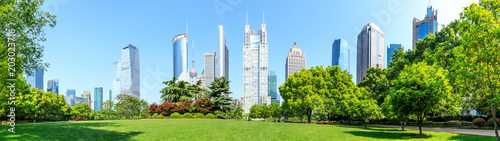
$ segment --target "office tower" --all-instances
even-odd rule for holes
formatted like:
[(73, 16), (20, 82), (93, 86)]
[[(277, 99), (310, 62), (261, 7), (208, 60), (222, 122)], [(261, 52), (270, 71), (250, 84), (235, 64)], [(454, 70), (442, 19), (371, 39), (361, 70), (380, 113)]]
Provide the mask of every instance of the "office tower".
[(198, 82), (201, 81), (200, 87), (203, 88), (205, 88), (205, 84), (204, 75), (205, 74), (203, 70), (201, 74), (199, 77), (198, 76), (196, 81)]
[(419, 20), (416, 18), (413, 19), (413, 49), (415, 49), (416, 43), (419, 39), (424, 39), (425, 36), (429, 34), (434, 34), (438, 29), (437, 14), (437, 10), (434, 10), (430, 4), (427, 8), (427, 13), (424, 19), (423, 20)]
[[(72, 107), (76, 104), (88, 103), (86, 102), (89, 101), (87, 98), (79, 97), (72, 97), (72, 101), (73, 103), (71, 104), (74, 104), (69, 106)], [(90, 104), (89, 106), (91, 106)]]
[(39, 89), (39, 90), (43, 90), (44, 89), (43, 86), (44, 81), (43, 79), (44, 75), (44, 71), (40, 68), (37, 67), (33, 72), (33, 74), (32, 75), (26, 74), (25, 77), (27, 83), (32, 85), (31, 86), (31, 87), (35, 87)]
[(66, 93), (66, 97), (76, 97), (76, 90), (74, 89), (67, 89)]
[(371, 67), (384, 68), (385, 66), (385, 55), (386, 51), (384, 47), (384, 34), (374, 23), (370, 23), (363, 27), (363, 28), (358, 35), (357, 42), (357, 72), (356, 70), (357, 78), (356, 83), (360, 83), (366, 75), (366, 70)]
[(103, 98), (103, 102), (109, 100), (109, 101), (113, 101), (112, 94), (112, 90), (110, 89), (108, 89), (108, 92), (105, 98)]
[(269, 96), (271, 97), (271, 102), (274, 103), (279, 103), (277, 99), (277, 76), (275, 75), (275, 71), (269, 71), (269, 76), (268, 80), (269, 79), (268, 84), (268, 86), (269, 84), (268, 89), (269, 87), (268, 92), (269, 90), (268, 95)]
[(243, 96), (240, 98), (243, 103), (243, 107), (244, 113), (249, 113), (252, 105), (257, 104), (261, 105), (265, 103), (271, 104), (271, 99), (268, 95), (268, 47), (266, 25), (267, 24), (263, 23), (260, 30), (251, 30), (247, 20), (247, 24), (245, 26), (245, 41), (243, 45)]
[(185, 34), (180, 34), (174, 37), (173, 42), (173, 68), (174, 76), (176, 77), (178, 81), (184, 81), (189, 82), (188, 67), (188, 60), (187, 56), (188, 52), (187, 48), (188, 44), (187, 42), (188, 38), (187, 33)]
[(347, 41), (344, 39), (335, 39), (332, 45), (332, 66), (339, 66), (342, 71), (347, 70), (348, 73), (350, 73), (350, 68), (349, 49)]
[(297, 46), (295, 41), (293, 47), (289, 50), (287, 60), (286, 58), (285, 75), (285, 81), (286, 81), (289, 75), (293, 75), (296, 71), (297, 72), (299, 73), (302, 68), (305, 68), (306, 63), (305, 54), (301, 52), (303, 51), (297, 47)]
[(82, 97), (87, 99), (87, 103), (90, 107), (91, 105), (90, 101), (91, 99), (91, 91), (85, 91), (85, 89), (81, 95), (81, 97)]
[(114, 62), (113, 63), (113, 91), (118, 94), (116, 94), (114, 95), (120, 94), (121, 90), (120, 80), (121, 76), (121, 61), (119, 60)]
[(102, 110), (103, 94), (103, 88), (101, 87), (95, 87), (94, 90), (94, 111), (96, 112), (100, 112), (98, 111)]
[(47, 92), (50, 92), (57, 93), (58, 96), (59, 94), (59, 79), (51, 79), (53, 80), (49, 80), (47, 83)]
[(194, 40), (193, 42), (193, 46), (192, 53), (193, 51), (192, 55), (193, 53), (192, 62), (192, 69), (189, 73), (191, 81), (189, 82), (194, 85), (195, 84), (196, 84), (197, 71), (194, 69), (194, 62), (195, 64), (194, 55)]
[(390, 64), (391, 59), (392, 61), (392, 55), (396, 52), (394, 51), (400, 48), (400, 47), (404, 47), (400, 44), (390, 44), (387, 49), (387, 62), (386, 67), (387, 69)]
[(119, 81), (120, 83), (120, 94), (127, 94), (135, 97), (139, 99), (140, 99), (140, 70), (139, 53), (138, 49), (134, 46), (130, 44), (129, 44), (122, 49), (121, 64), (121, 77)]
[(216, 57), (216, 53), (215, 51), (211, 51), (204, 54), (204, 69), (203, 73), (204, 87), (208, 90), (209, 90), (208, 86), (210, 86), (210, 83), (213, 82), (216, 74), (215, 73), (216, 67), (215, 69)]
[(224, 26), (220, 25), (218, 27), (219, 30), (217, 31), (219, 32), (218, 37), (218, 45), (219, 43), (218, 50), (219, 50), (218, 54), (218, 69), (218, 73), (217, 77), (221, 77), (223, 76), (227, 79), (229, 80), (229, 72), (229, 66), (228, 49), (226, 43), (226, 39), (224, 33), (223, 27)]

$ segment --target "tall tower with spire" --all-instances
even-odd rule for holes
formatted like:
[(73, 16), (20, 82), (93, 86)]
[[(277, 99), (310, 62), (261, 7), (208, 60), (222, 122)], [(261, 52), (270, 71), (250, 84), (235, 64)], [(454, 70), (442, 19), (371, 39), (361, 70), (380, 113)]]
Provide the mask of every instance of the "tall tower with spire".
[(190, 83), (193, 85), (196, 84), (197, 71), (195, 70), (194, 65), (195, 62), (194, 57), (194, 41), (193, 39), (193, 42), (192, 53), (193, 51), (192, 55), (193, 53), (192, 58), (192, 69), (189, 73), (191, 79)]

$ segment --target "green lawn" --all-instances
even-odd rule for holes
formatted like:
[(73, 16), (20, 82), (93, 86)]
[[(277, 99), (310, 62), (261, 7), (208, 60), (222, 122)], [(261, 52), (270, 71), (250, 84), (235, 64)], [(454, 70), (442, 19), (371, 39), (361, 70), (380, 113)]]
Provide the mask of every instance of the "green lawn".
[(16, 124), (16, 133), (14, 134), (7, 131), (8, 125), (0, 125), (0, 140), (93, 140), (195, 140), (296, 140), (339, 140), (343, 141), (352, 140), (456, 140), (470, 141), (475, 140), (496, 140), (492, 137), (424, 131), (424, 134), (432, 136), (427, 138), (415, 138), (418, 130), (399, 131), (393, 128), (370, 127), (366, 129), (362, 126), (323, 125), (309, 124), (285, 123), (261, 122), (238, 121), (222, 120), (112, 120), (108, 121), (84, 121), (62, 122), (48, 122)]

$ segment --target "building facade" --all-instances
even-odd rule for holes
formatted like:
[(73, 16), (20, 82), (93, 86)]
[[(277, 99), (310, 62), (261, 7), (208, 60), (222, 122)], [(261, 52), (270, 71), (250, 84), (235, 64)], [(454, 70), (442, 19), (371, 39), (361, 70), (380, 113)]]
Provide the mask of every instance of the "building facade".
[(229, 79), (229, 62), (228, 53), (229, 55), (228, 49), (226, 43), (226, 39), (224, 33), (223, 27), (224, 26), (220, 25), (218, 27), (218, 45), (219, 43), (218, 50), (218, 57), (217, 55), (218, 61), (218, 73), (217, 77), (224, 77), (227, 79)]
[(85, 89), (81, 95), (81, 97), (86, 98), (87, 99), (86, 103), (90, 106), (91, 106), (91, 101), (90, 103), (91, 97), (91, 91), (85, 91)]
[(123, 94), (127, 94), (135, 97), (139, 99), (140, 99), (140, 68), (139, 51), (136, 47), (130, 44), (129, 44), (122, 49), (121, 64), (121, 77), (119, 81), (120, 83), (120, 93)]
[(67, 89), (66, 93), (66, 97), (76, 97), (76, 90), (74, 89)]
[(413, 49), (415, 49), (416, 43), (419, 39), (424, 39), (425, 36), (429, 34), (434, 34), (437, 30), (438, 32), (438, 25), (439, 25), (437, 21), (437, 10), (435, 10), (431, 7), (433, 6), (428, 6), (427, 9), (427, 13), (424, 19), (423, 20), (419, 20), (416, 18), (413, 19)]
[(366, 75), (366, 70), (371, 67), (384, 68), (386, 63), (385, 58), (386, 50), (384, 46), (384, 34), (379, 27), (372, 23), (370, 23), (363, 27), (363, 28), (358, 35), (357, 40), (357, 65), (356, 69), (357, 77), (356, 83), (360, 83)]
[(188, 49), (187, 51), (188, 43), (188, 38), (187, 33), (185, 34), (180, 34), (174, 37), (173, 42), (172, 40), (173, 46), (173, 69), (174, 75), (177, 79), (178, 81), (182, 81), (191, 82), (189, 81), (188, 58)]
[(121, 77), (121, 61), (119, 60), (114, 62), (113, 63), (113, 90), (114, 92), (119, 94), (121, 91), (120, 79)]
[(268, 95), (268, 46), (267, 37), (266, 24), (262, 24), (261, 29), (259, 30), (250, 30), (250, 27), (247, 23), (245, 26), (245, 41), (243, 45), (243, 95), (240, 99), (243, 103), (243, 107), (244, 113), (249, 113), (252, 105), (257, 104), (261, 105), (265, 103), (271, 104), (271, 99)]
[(271, 97), (271, 103), (279, 103), (278, 99), (277, 98), (277, 77), (275, 73), (275, 71), (269, 71), (269, 76), (268, 80), (269, 78), (268, 85), (268, 96)]
[(388, 68), (390, 64), (391, 59), (392, 61), (392, 56), (395, 52), (395, 51), (401, 47), (403, 48), (404, 47), (400, 44), (390, 44), (387, 49), (387, 59), (386, 68)]
[(295, 41), (293, 47), (289, 50), (287, 60), (286, 58), (285, 71), (285, 81), (286, 81), (289, 75), (293, 75), (296, 71), (297, 72), (299, 73), (302, 68), (305, 68), (306, 64), (306, 60), (305, 55), (300, 48), (297, 47), (296, 43)]
[(59, 79), (51, 79), (53, 80), (49, 80), (47, 83), (47, 92), (50, 92), (57, 93), (58, 96), (59, 94)]
[(25, 75), (25, 79), (28, 84), (31, 84), (31, 87), (35, 87), (39, 89), (39, 90), (43, 90), (44, 88), (44, 71), (40, 68), (37, 67), (33, 72), (33, 74), (31, 75), (27, 74)]
[(101, 87), (95, 87), (94, 90), (94, 111), (96, 112), (100, 112), (98, 111), (102, 110), (103, 94), (103, 88)]
[(112, 90), (110, 89), (108, 89), (108, 92), (104, 100), (103, 101), (103, 102), (107, 100), (112, 101), (113, 101), (113, 99)]
[(332, 65), (330, 66), (339, 66), (342, 71), (347, 70), (348, 73), (350, 73), (350, 54), (348, 46), (348, 42), (344, 39), (335, 39), (332, 45)]
[(205, 88), (208, 90), (210, 89), (207, 87), (211, 85), (209, 84), (213, 82), (216, 75), (216, 66), (215, 68), (216, 62), (216, 53), (215, 51), (211, 51), (204, 54), (204, 69), (203, 73), (204, 87)]

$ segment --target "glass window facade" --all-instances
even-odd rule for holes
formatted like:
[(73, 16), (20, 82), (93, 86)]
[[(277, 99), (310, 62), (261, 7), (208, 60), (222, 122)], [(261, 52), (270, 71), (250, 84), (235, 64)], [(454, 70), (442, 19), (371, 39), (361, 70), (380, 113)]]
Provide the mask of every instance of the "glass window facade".
[(388, 68), (390, 64), (391, 59), (392, 61), (392, 56), (395, 52), (395, 51), (401, 47), (404, 47), (400, 44), (390, 44), (387, 49), (387, 59), (386, 68)]
[(36, 68), (33, 73), (33, 75), (26, 75), (25, 78), (26, 82), (32, 86), (30, 87), (35, 87), (39, 89), (39, 90), (43, 90), (44, 88), (44, 79), (43, 81), (44, 75), (44, 71), (40, 68)]
[(188, 53), (187, 46), (188, 48), (187, 38), (187, 34), (179, 34), (174, 38), (173, 43), (173, 69), (174, 75), (178, 80), (179, 81), (184, 81), (189, 82), (188, 65)]
[(47, 92), (49, 92), (49, 91), (54, 93), (58, 93), (56, 94), (59, 95), (59, 79), (51, 79), (53, 80), (49, 80), (47, 83)]
[(123, 94), (127, 94), (135, 97), (140, 99), (140, 70), (139, 53), (138, 49), (134, 46), (130, 44), (127, 45), (127, 46), (122, 49), (121, 66), (121, 70), (120, 74), (121, 76), (119, 81), (120, 85), (120, 93)]
[(349, 50), (347, 41), (344, 39), (335, 39), (332, 46), (332, 66), (339, 66), (342, 71), (347, 70), (348, 74), (350, 71), (350, 65)]
[(101, 87), (95, 87), (94, 90), (94, 111), (97, 112), (101, 111), (102, 110), (103, 94), (103, 88)]
[(66, 93), (66, 97), (75, 97), (76, 95), (76, 90), (74, 89), (67, 89)]

